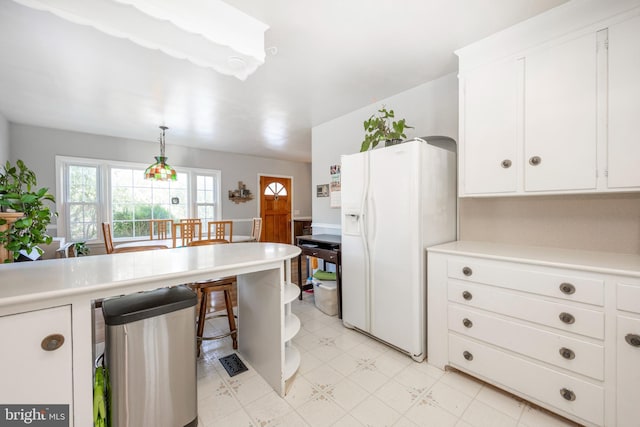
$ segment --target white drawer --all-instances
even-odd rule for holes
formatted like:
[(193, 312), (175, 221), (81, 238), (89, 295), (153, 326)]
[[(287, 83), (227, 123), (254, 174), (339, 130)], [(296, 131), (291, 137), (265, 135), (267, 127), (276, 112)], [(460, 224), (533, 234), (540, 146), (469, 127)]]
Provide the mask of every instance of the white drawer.
[(448, 276), (452, 278), (543, 295), (600, 306), (604, 305), (604, 282), (600, 279), (574, 276), (572, 272), (525, 265), (501, 263), (482, 262), (472, 259), (463, 259), (457, 258), (448, 260)]
[[(449, 357), (452, 365), (461, 370), (478, 376), (496, 385), (506, 387), (547, 406), (551, 411), (560, 411), (598, 425), (604, 425), (604, 392), (603, 387), (554, 370), (520, 358), (484, 344), (452, 334), (449, 334)], [(567, 397), (575, 400), (568, 400), (560, 393), (565, 393)]]
[(618, 283), (617, 288), (617, 307), (618, 309), (640, 314), (640, 285), (633, 285), (621, 283)]
[(449, 329), (523, 355), (600, 380), (604, 379), (604, 347), (560, 334), (550, 332), (528, 325), (490, 315), (488, 313), (470, 309), (449, 303), (448, 313)]
[[(587, 309), (566, 303), (550, 301), (527, 294), (505, 291), (492, 287), (450, 279), (448, 285), (448, 299), (453, 302), (490, 311), (520, 319), (556, 328), (565, 331), (600, 339), (604, 339), (604, 313), (600, 311)], [(565, 323), (560, 318), (563, 313), (571, 315), (574, 319), (573, 323)]]

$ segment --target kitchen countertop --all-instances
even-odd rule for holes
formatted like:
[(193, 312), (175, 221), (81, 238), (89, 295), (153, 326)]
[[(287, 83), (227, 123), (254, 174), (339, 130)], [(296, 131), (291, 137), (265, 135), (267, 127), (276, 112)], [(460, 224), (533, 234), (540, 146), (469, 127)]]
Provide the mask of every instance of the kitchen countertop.
[(126, 286), (148, 288), (168, 286), (212, 278), (212, 274), (223, 276), (230, 270), (235, 274), (263, 270), (266, 265), (273, 263), (276, 269), (282, 261), (298, 255), (300, 249), (291, 245), (271, 243), (243, 243), (241, 244), (215, 245), (179, 248), (163, 250), (113, 254), (6, 264), (0, 266), (0, 307), (55, 298), (85, 294), (95, 294), (108, 295), (109, 289), (118, 290)]
[(578, 250), (548, 247), (506, 244), (476, 241), (457, 241), (425, 248), (430, 252), (460, 255), (473, 257), (478, 256), (491, 259), (524, 263), (533, 263), (552, 267), (567, 268), (575, 268), (600, 273), (640, 277), (640, 255), (608, 252)]

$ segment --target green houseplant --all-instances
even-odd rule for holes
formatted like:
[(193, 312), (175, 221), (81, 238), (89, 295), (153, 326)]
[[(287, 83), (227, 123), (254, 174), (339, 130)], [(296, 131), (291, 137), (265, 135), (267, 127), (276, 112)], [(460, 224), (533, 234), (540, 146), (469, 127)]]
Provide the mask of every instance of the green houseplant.
[(77, 257), (90, 255), (90, 249), (87, 245), (85, 241), (79, 241), (72, 244), (74, 255)]
[(410, 128), (414, 127), (407, 125), (405, 118), (394, 122), (395, 114), (393, 110), (387, 110), (385, 106), (382, 106), (377, 115), (372, 115), (369, 119), (364, 121), (365, 138), (361, 145), (361, 152), (374, 148), (382, 141), (392, 141), (392, 143), (397, 143), (406, 137), (404, 130)]
[[(17, 259), (21, 250), (30, 251), (35, 248), (42, 255), (42, 250), (36, 245), (51, 243), (52, 237), (47, 234), (46, 228), (50, 223), (53, 216), (57, 215), (45, 202), (55, 202), (53, 195), (48, 193), (48, 188), (36, 189), (37, 181), (35, 173), (26, 166), (23, 161), (17, 160), (15, 167), (8, 160), (0, 173), (0, 247), (12, 254), (9, 258), (5, 252), (3, 262), (10, 262)], [(18, 213), (22, 214), (12, 223), (4, 217), (16, 217)]]

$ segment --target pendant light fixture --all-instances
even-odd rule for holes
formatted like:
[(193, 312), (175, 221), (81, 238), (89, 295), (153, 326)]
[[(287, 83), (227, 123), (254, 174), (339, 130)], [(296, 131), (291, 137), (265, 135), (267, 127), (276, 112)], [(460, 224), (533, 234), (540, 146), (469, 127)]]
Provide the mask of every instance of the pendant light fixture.
[(165, 157), (165, 131), (170, 128), (164, 126), (160, 126), (161, 134), (159, 139), (160, 143), (160, 156), (155, 156), (156, 162), (148, 167), (145, 171), (145, 179), (149, 179), (159, 181), (166, 181), (168, 180), (177, 181), (177, 173), (171, 166), (166, 163), (167, 157)]

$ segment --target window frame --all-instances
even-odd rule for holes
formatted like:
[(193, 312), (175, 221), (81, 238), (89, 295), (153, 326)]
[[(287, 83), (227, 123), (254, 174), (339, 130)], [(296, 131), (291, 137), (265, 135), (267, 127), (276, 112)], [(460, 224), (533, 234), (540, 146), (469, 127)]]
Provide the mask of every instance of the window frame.
[[(111, 169), (116, 168), (145, 169), (148, 165), (143, 163), (69, 156), (55, 156), (56, 174), (56, 209), (58, 213), (57, 226), (57, 237), (63, 237), (70, 241), (69, 206), (67, 201), (68, 191), (68, 174), (69, 166), (85, 166), (97, 168), (97, 220), (98, 224), (105, 222), (112, 223), (112, 210), (111, 199), (112, 195), (111, 176)], [(181, 167), (174, 167), (177, 172), (187, 174), (187, 191), (188, 199), (186, 204), (189, 218), (197, 214), (197, 176), (209, 176), (214, 177), (217, 197), (214, 201), (214, 214), (217, 219), (222, 219), (222, 198), (221, 187), (222, 175), (220, 170), (199, 168)], [(89, 243), (102, 243), (102, 230), (99, 226), (98, 238), (85, 241)], [(114, 238), (113, 241), (130, 241), (141, 240), (140, 237), (128, 237), (124, 238)]]

